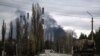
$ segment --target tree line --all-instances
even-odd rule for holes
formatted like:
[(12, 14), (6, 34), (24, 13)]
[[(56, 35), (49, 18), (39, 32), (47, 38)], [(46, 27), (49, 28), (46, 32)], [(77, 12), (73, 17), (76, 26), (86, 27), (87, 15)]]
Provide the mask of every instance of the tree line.
[[(14, 22), (10, 22), (10, 27), (9, 32), (7, 36), (7, 39), (5, 39), (6, 37), (6, 30), (7, 30), (5, 21), (3, 21), (2, 28), (2, 33), (1, 31), (2, 35), (2, 40), (0, 42), (0, 55), (5, 54), (3, 55), (12, 56), (14, 55), (19, 56), (33, 56), (38, 54), (42, 52), (44, 52), (44, 41), (43, 37), (44, 33), (43, 32), (43, 28), (42, 23), (43, 25), (43, 20), (42, 16), (44, 12), (44, 8), (42, 8), (38, 5), (40, 4), (33, 4), (32, 7), (32, 12), (31, 23), (28, 22), (26, 16), (24, 15), (20, 15), (20, 17), (16, 19), (16, 25), (14, 28), (13, 23)], [(14, 34), (15, 32), (15, 36), (13, 36)], [(24, 19), (23, 21), (21, 20)], [(31, 26), (28, 25), (30, 24)]]

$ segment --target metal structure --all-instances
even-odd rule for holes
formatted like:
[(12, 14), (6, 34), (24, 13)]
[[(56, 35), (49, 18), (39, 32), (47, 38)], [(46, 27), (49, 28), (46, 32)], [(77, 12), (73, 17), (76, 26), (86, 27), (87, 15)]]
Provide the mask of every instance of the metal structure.
[(91, 23), (91, 27), (92, 39), (93, 41), (93, 15), (89, 12), (87, 10), (87, 12), (91, 17), (92, 18)]

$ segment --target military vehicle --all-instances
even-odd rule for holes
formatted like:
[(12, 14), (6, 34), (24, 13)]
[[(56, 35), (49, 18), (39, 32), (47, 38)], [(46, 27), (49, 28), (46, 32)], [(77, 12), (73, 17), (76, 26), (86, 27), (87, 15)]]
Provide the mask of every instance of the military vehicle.
[(95, 50), (95, 41), (94, 40), (82, 39), (80, 40), (78, 40), (74, 42), (73, 49), (73, 56), (94, 56)]

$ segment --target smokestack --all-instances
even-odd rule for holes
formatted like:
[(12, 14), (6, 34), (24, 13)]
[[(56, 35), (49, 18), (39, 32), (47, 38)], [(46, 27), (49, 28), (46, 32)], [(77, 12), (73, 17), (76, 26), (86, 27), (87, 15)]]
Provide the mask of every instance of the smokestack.
[(44, 8), (42, 8), (42, 14), (44, 14)]
[(29, 19), (29, 13), (27, 13), (27, 19)]

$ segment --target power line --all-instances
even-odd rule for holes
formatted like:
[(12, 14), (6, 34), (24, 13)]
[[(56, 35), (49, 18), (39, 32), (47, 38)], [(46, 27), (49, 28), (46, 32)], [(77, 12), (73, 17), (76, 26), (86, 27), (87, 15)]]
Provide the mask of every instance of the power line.
[(16, 6), (13, 4), (1, 2), (0, 1), (0, 5), (10, 7), (14, 8), (18, 8), (18, 6)]
[(92, 17), (94, 16), (89, 12), (87, 11), (88, 14)]
[[(19, 8), (27, 10), (30, 8), (24, 7), (26, 6), (22, 7), (21, 6), (10, 3), (0, 2), (0, 5), (5, 6), (12, 8), (19, 9)], [(25, 2), (25, 4), (26, 4), (26, 3)]]

